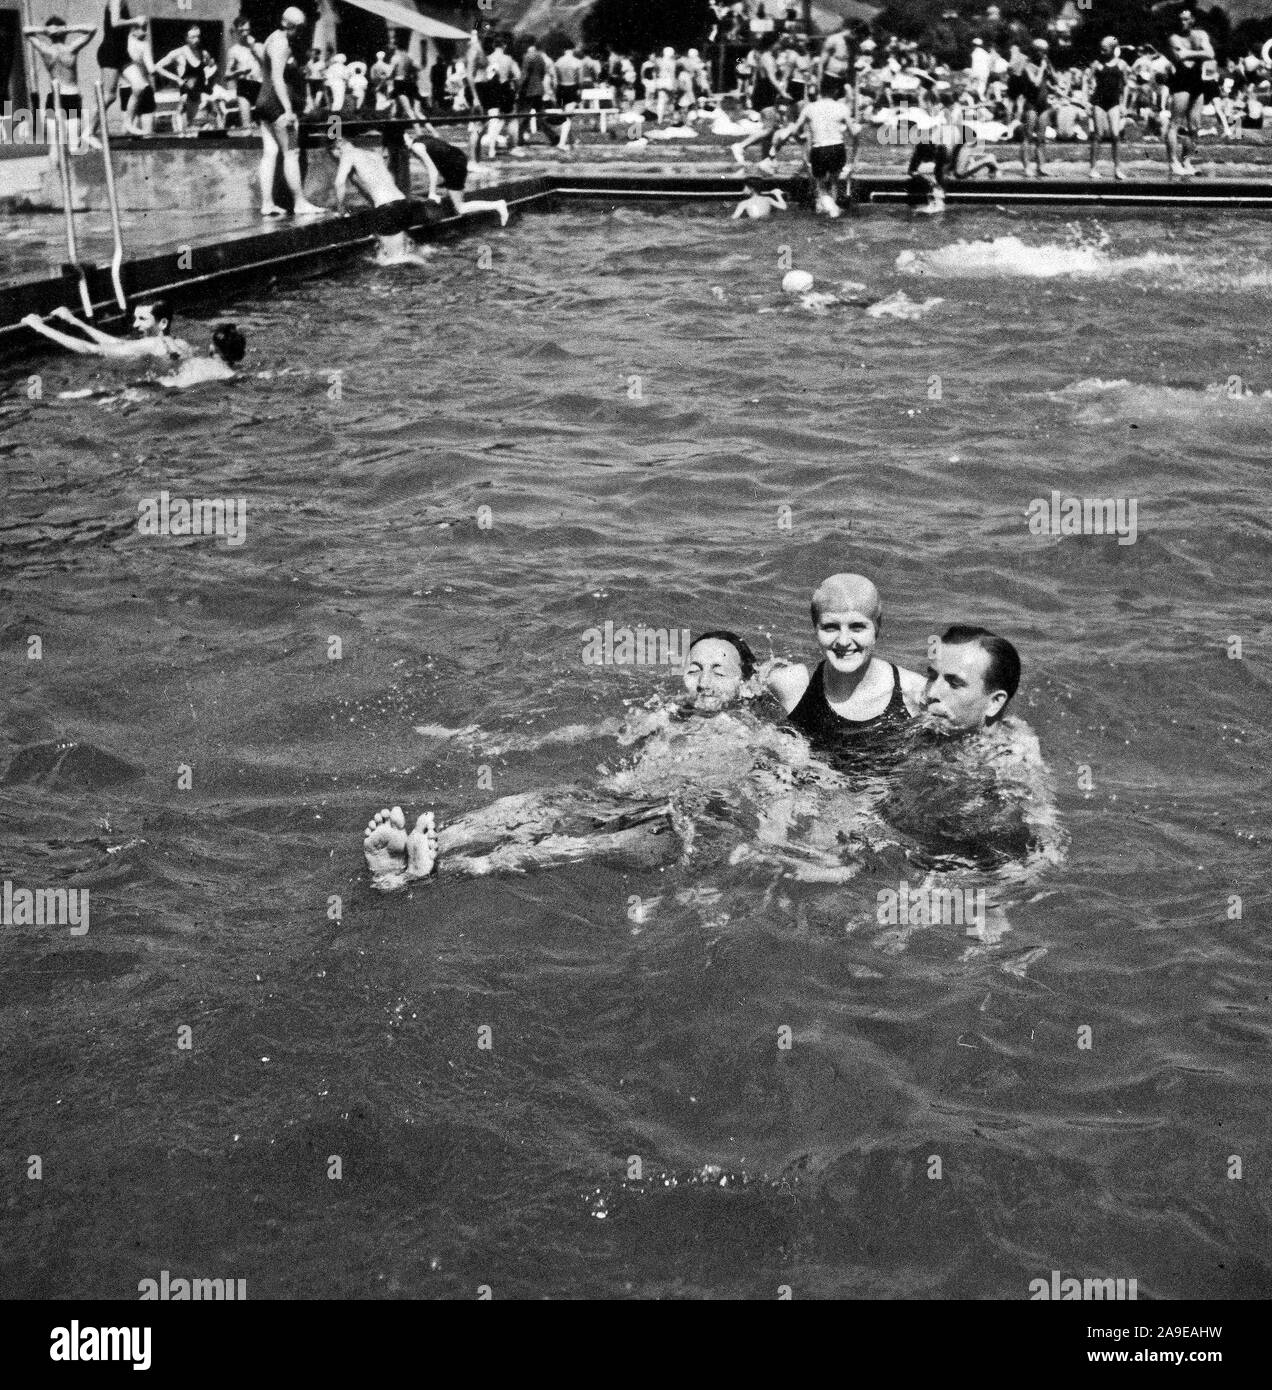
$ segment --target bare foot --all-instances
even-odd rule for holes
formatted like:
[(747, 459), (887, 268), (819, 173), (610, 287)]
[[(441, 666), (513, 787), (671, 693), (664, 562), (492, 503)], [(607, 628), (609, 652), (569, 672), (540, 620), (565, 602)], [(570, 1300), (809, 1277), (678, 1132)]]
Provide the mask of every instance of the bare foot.
[(322, 215), (328, 212), (326, 208), (302, 199), (296, 201), (293, 208), (293, 215), (297, 217)]
[(374, 887), (397, 886), (389, 881), (401, 878), (407, 866), (407, 849), (408, 839), (405, 828), (405, 818), (400, 807), (380, 809), (368, 824), (364, 841), (364, 854)]
[(506, 201), (501, 200), (496, 205), (496, 209), (500, 218), (502, 226), (506, 226), (509, 220), (509, 210)]
[(261, 216), (265, 218), (278, 218), (286, 215), (285, 210), (277, 205), (271, 203), (263, 206), (261, 210)]
[(407, 865), (405, 878), (412, 879), (428, 877), (432, 873), (437, 855), (437, 837), (433, 812), (428, 812), (420, 815), (414, 828), (406, 838)]

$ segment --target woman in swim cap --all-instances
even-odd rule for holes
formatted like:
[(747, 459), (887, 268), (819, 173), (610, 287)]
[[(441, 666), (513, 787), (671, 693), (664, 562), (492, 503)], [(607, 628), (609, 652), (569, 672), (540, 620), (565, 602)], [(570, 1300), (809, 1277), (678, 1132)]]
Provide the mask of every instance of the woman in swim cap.
[(811, 608), (814, 630), (825, 657), (812, 673), (803, 664), (782, 664), (768, 671), (767, 684), (781, 702), (791, 724), (815, 743), (834, 750), (868, 735), (902, 727), (919, 711), (925, 682), (919, 674), (883, 660), (873, 653), (884, 616), (875, 584), (863, 576), (841, 572), (825, 580), (813, 594)]

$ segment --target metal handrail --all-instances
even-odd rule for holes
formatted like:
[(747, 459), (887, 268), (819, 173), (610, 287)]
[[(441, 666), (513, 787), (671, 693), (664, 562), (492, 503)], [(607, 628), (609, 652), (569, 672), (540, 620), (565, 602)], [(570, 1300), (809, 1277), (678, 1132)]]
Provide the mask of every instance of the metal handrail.
[(72, 192), (67, 145), (67, 126), (58, 82), (55, 78), (52, 82), (56, 132), (56, 157), (62, 189), (69, 263), (79, 277), (79, 290), (85, 317), (89, 319), (93, 318), (93, 307), (86, 272), (79, 260), (72, 203)]
[(122, 284), (122, 266), (124, 253), (108, 126), (107, 105), (102, 84), (99, 79), (95, 84), (96, 95), (100, 114), (100, 126), (106, 185), (110, 212), (114, 247), (111, 264), (111, 276), (117, 304), (121, 310), (127, 310), (127, 300)]

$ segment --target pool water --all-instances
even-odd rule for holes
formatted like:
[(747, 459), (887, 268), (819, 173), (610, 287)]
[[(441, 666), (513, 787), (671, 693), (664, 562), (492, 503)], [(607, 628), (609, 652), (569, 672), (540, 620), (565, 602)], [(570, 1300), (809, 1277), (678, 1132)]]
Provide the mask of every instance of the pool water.
[[(91, 887), (91, 931), (5, 925), (0, 997), (8, 1171), (41, 1155), (41, 1180), (13, 1179), (0, 1221), (0, 1292), (126, 1298), (158, 1273), (247, 1279), (248, 1297), (660, 1297), (1027, 1297), (1032, 1278), (1136, 1277), (1140, 1298), (1271, 1295), (1268, 1191), (1259, 1160), (1269, 1110), (1267, 678), (1272, 301), (1265, 222), (1191, 214), (1085, 221), (993, 210), (916, 224), (885, 213), (826, 225), (799, 213), (744, 226), (718, 207), (567, 210), (440, 246), (428, 269), (356, 267), (226, 308), (250, 340), (245, 380), (163, 399), (77, 359), (49, 355), (8, 374), (3, 402), (4, 876), (19, 885)], [(359, 852), (367, 815), (394, 802), (448, 819), (501, 795), (593, 780), (620, 755), (612, 740), (552, 741), (553, 730), (610, 719), (673, 681), (667, 667), (584, 663), (589, 628), (739, 629), (762, 655), (814, 656), (806, 600), (818, 579), (845, 568), (874, 576), (887, 606), (880, 652), (922, 669), (928, 636), (952, 621), (983, 622), (1019, 644), (1026, 669), (1015, 707), (1039, 733), (1069, 838), (1068, 861), (1001, 899), (1001, 937), (975, 951), (957, 926), (889, 933), (876, 911), (899, 866), (884, 855), (844, 886), (798, 882), (716, 862), (630, 871), (611, 864), (373, 894)], [(246, 501), (245, 539), (139, 534), (138, 504), (168, 495)], [(1053, 495), (1136, 500), (1136, 536), (1031, 534), (1026, 509)], [(790, 266), (864, 303), (889, 300), (906, 318), (782, 295)], [(177, 325), (202, 343), (212, 318)]]

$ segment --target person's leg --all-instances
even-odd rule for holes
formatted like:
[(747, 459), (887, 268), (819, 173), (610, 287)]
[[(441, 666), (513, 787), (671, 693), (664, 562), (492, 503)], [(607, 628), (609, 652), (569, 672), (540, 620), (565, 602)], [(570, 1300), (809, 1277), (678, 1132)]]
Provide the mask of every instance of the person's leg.
[(308, 201), (304, 196), (299, 156), (299, 149), (290, 128), (276, 124), (275, 128), (279, 149), (282, 155), (284, 180), (293, 198), (293, 215), (302, 216), (323, 213), (325, 209)]
[(103, 100), (100, 104), (93, 100), (86, 139), (91, 144), (98, 142), (101, 132), (103, 109), (107, 112), (116, 99), (120, 83), (120, 70), (104, 67), (100, 69)]
[(279, 142), (273, 124), (262, 118), (260, 126), (262, 142), (262, 156), (259, 168), (259, 177), (261, 193), (261, 211), (263, 216), (282, 216), (285, 211), (274, 202), (274, 186), (279, 150)]
[(506, 226), (509, 219), (509, 210), (506, 201), (467, 200), (462, 192), (451, 190), (447, 191), (457, 216), (477, 215), (488, 212), (498, 213), (502, 226)]

